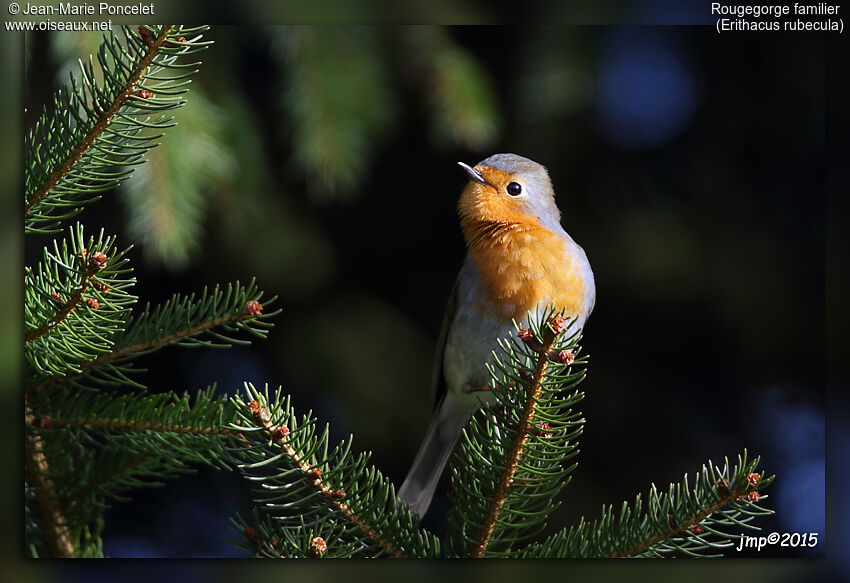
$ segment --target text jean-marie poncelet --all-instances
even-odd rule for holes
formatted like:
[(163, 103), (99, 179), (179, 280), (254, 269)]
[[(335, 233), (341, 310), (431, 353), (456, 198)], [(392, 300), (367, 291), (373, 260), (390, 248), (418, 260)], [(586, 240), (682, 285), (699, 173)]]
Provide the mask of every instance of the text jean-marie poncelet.
[(124, 15), (155, 15), (154, 3), (118, 4), (112, 4), (104, 2), (96, 3), (78, 3), (66, 2), (55, 5), (25, 4), (21, 7), (20, 14), (28, 16), (49, 16), (53, 15), (66, 16), (82, 16), (105, 15), (115, 16)]

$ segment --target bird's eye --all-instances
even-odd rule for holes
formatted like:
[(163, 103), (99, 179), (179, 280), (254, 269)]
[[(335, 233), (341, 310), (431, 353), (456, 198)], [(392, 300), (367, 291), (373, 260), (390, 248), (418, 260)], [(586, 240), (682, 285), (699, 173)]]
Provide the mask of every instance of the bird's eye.
[(522, 186), (516, 182), (512, 182), (507, 185), (507, 190), (508, 194), (512, 196), (519, 196), (522, 192)]

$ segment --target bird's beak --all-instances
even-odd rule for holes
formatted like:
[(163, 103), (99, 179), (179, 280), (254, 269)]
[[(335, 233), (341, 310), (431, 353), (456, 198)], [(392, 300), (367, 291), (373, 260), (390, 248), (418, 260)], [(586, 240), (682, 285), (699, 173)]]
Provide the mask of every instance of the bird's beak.
[(463, 162), (458, 162), (459, 166), (461, 166), (466, 172), (469, 175), (470, 179), (483, 185), (487, 185), (488, 183), (484, 178), (480, 172), (476, 169)]

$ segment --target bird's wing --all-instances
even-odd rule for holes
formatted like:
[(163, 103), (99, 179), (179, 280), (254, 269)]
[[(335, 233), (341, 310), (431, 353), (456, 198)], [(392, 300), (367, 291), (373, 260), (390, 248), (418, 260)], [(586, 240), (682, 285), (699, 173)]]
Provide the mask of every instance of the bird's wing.
[(447, 386), (443, 374), (443, 368), (444, 352), (449, 329), (454, 317), (456, 311), (458, 300), (458, 281), (457, 279), (450, 293), (444, 313), (444, 316), (437, 342), (433, 360), (432, 379), (432, 393), (434, 409), (438, 406), (446, 392)]

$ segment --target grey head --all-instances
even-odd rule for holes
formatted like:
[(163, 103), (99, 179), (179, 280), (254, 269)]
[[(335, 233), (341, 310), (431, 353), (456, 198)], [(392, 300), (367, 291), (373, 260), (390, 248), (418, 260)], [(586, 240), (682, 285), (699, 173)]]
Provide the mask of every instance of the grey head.
[[(547, 170), (544, 166), (527, 158), (511, 153), (497, 153), (477, 163), (476, 167), (485, 166), (497, 169), (513, 175), (513, 179), (521, 185), (522, 193), (514, 198), (521, 201), (527, 212), (538, 217), (541, 224), (553, 230), (561, 230), (560, 222), (561, 214), (555, 202), (553, 186)], [(461, 164), (473, 180), (477, 180), (475, 176), (470, 173), (471, 167)]]

